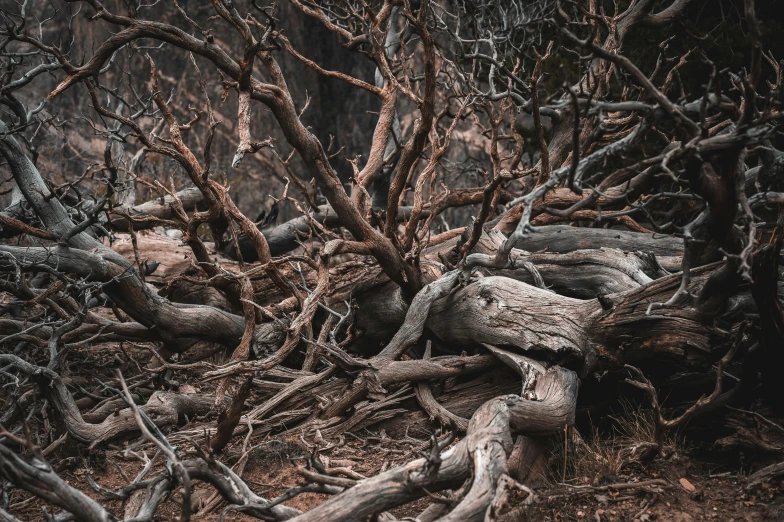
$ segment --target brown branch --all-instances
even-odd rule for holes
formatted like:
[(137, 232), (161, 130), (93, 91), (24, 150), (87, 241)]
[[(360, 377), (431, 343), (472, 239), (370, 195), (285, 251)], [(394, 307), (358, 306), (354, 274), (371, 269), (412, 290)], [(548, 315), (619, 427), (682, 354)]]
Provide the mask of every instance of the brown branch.
[(550, 41), (544, 55), (538, 56), (530, 81), (532, 111), (538, 144), (540, 149), (541, 173), (538, 184), (546, 182), (549, 177), (550, 173), (549, 151), (541, 119), (538, 95), (538, 90), (540, 77), (543, 64), (550, 56), (554, 41)]

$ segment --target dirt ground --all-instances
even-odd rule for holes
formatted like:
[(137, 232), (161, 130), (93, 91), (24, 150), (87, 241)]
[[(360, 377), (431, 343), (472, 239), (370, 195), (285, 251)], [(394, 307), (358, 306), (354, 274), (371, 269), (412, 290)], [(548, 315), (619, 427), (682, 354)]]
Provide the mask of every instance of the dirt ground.
[[(760, 413), (733, 411), (720, 416), (721, 422), (693, 422), (686, 431), (667, 438), (664, 455), (642, 463), (629, 455), (629, 448), (650, 438), (651, 424), (645, 410), (633, 410), (627, 406), (622, 407), (611, 428), (585, 439), (572, 435), (564, 456), (563, 438), (551, 442), (544, 455), (547, 473), (532, 482), (534, 502), (527, 502), (529, 494), (512, 490), (497, 520), (508, 521), (743, 521), (784, 520), (784, 484), (773, 479), (747, 491), (747, 475), (766, 465), (780, 461), (784, 448), (784, 420), (759, 407)], [(384, 431), (363, 430), (331, 441), (290, 438), (261, 437), (248, 441), (236, 436), (220, 456), (222, 462), (234, 468), (258, 495), (271, 500), (302, 482), (297, 470), (317, 449), (321, 463), (337, 476), (354, 479), (368, 477), (415, 458), (431, 444), (420, 436), (391, 439)], [(68, 439), (47, 457), (51, 465), (68, 483), (100, 501), (118, 515), (123, 516), (123, 502), (108, 500), (90, 487), (88, 476), (105, 489), (116, 490), (130, 483), (144, 466), (144, 455), (152, 459), (156, 451), (150, 444), (138, 446), (136, 439), (128, 438), (91, 450)], [(150, 354), (130, 346), (105, 345), (98, 348), (80, 348), (69, 356), (71, 372), (108, 379), (119, 364), (125, 374), (138, 368), (133, 360), (146, 361)], [(60, 511), (18, 489), (6, 489), (8, 510), (21, 520), (32, 521), (45, 520), (44, 511), (54, 515)], [(214, 489), (196, 482), (192, 493), (193, 520), (218, 521), (225, 505), (213, 496)], [(172, 522), (179, 517), (180, 492), (164, 501), (155, 520)], [(288, 505), (305, 511), (325, 501), (327, 496), (307, 492), (287, 501)], [(397, 518), (414, 517), (434, 501), (427, 497), (391, 512)], [(179, 386), (192, 385), (206, 391), (215, 384), (200, 382), (197, 375), (180, 374)], [(193, 443), (204, 444), (203, 438), (195, 437), (190, 442), (178, 439), (180, 458), (194, 456)], [(233, 511), (224, 514), (227, 521), (257, 520)], [(214, 417), (191, 421), (191, 428), (214, 423)], [(63, 429), (53, 417), (54, 432), (62, 433)], [(152, 469), (159, 470), (161, 461), (158, 457)], [(40, 426), (33, 425), (33, 430), (44, 434)], [(440, 492), (447, 499), (450, 492)]]
[[(784, 487), (776, 482), (763, 484), (760, 488), (750, 492), (744, 491), (745, 477), (732, 472), (711, 474), (709, 466), (689, 458), (681, 458), (674, 462), (655, 463), (639, 473), (612, 477), (613, 483), (646, 482), (656, 478), (666, 483), (627, 490), (598, 486), (568, 488), (552, 487), (536, 491), (539, 501), (529, 507), (512, 507), (502, 520), (506, 521), (648, 521), (652, 520), (682, 522), (715, 520), (739, 522), (743, 521), (784, 520)], [(686, 486), (681, 484), (683, 478)]]
[[(676, 455), (668, 459), (657, 459), (645, 466), (635, 463), (625, 466), (621, 474), (590, 479), (586, 477), (569, 477), (565, 486), (551, 481), (534, 489), (535, 501), (527, 505), (525, 493), (513, 492), (501, 513), (501, 521), (667, 521), (680, 522), (703, 521), (741, 521), (784, 520), (784, 484), (774, 480), (749, 491), (745, 491), (746, 476), (738, 472), (713, 472), (717, 465), (687, 454)], [(261, 496), (272, 499), (300, 483), (296, 457), (308, 456), (308, 448), (301, 442), (271, 440), (250, 455), (242, 477)], [(102, 497), (91, 489), (87, 480), (88, 475), (105, 488), (114, 489), (124, 486), (143, 466), (137, 458), (124, 456), (123, 451), (109, 450), (89, 455), (53, 459), (52, 463), (69, 483), (97, 499)], [(320, 459), (331, 467), (345, 469), (341, 476), (365, 477), (411, 457), (416, 448), (410, 441), (369, 440), (346, 440), (344, 446), (326, 451)], [(42, 520), (41, 502), (15, 490), (10, 496), (11, 512), (23, 520), (33, 521)], [(192, 505), (203, 510), (193, 519), (217, 522), (225, 505), (216, 503), (204, 513), (204, 506), (210, 505), (213, 489), (197, 484), (194, 488)], [(289, 506), (306, 510), (326, 500), (326, 496), (307, 493), (287, 502)], [(156, 520), (175, 521), (179, 515), (179, 495), (164, 502)], [(398, 518), (415, 516), (432, 501), (427, 498), (391, 512)], [(228, 512), (225, 521), (257, 520), (241, 514)], [(121, 502), (101, 500), (118, 514), (122, 513)], [(234, 446), (223, 457), (229, 463), (238, 457)]]

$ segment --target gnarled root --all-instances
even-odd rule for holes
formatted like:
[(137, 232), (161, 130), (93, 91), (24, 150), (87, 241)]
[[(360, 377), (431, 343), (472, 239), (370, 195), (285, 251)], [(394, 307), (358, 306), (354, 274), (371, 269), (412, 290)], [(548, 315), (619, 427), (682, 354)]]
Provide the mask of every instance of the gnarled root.
[[(128, 408), (122, 409), (98, 423), (91, 423), (84, 420), (73, 398), (62, 379), (57, 373), (49, 369), (33, 365), (13, 355), (0, 354), (0, 363), (9, 365), (40, 380), (43, 390), (55, 409), (62, 415), (62, 419), (69, 433), (77, 440), (93, 447), (100, 443), (138, 430), (132, 410)], [(193, 416), (206, 414), (213, 408), (215, 400), (214, 396), (201, 394), (184, 394), (166, 391), (157, 391), (151, 396), (146, 404), (139, 409), (159, 427), (177, 425), (180, 416)]]
[(422, 458), (365, 480), (313, 509), (295, 518), (297, 522), (321, 520), (358, 520), (369, 515), (388, 510), (439, 490), (455, 487), (472, 477), (471, 487), (451, 512), (439, 520), (483, 520), (486, 512), (494, 499), (499, 479), (507, 473), (507, 458), (512, 449), (512, 434), (517, 433), (552, 434), (563, 430), (564, 426), (573, 423), (577, 396), (578, 380), (574, 372), (557, 366), (540, 373), (531, 364), (530, 371), (538, 373), (532, 397), (527, 399), (518, 395), (509, 395), (495, 398), (482, 405), (471, 418), (465, 438), (451, 448), (441, 452), (438, 458)]

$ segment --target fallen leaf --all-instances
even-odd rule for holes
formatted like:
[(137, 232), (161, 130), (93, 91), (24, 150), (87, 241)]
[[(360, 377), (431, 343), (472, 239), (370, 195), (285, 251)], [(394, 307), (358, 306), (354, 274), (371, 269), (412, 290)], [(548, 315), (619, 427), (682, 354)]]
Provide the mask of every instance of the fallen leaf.
[(696, 490), (695, 486), (685, 478), (680, 478), (679, 481), (682, 487), (688, 491), (691, 492), (695, 492)]

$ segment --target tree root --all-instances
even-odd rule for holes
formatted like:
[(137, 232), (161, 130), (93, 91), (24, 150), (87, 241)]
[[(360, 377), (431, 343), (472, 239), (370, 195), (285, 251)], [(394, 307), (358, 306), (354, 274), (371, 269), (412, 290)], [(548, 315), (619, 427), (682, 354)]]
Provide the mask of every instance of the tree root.
[[(94, 447), (103, 442), (137, 431), (138, 427), (134, 419), (133, 411), (129, 408), (122, 409), (109, 416), (102, 423), (90, 423), (85, 421), (74, 400), (60, 376), (55, 372), (46, 368), (35, 366), (13, 355), (0, 354), (0, 362), (7, 364), (39, 380), (42, 389), (54, 407), (60, 414), (68, 432), (77, 440)], [(214, 408), (215, 396), (196, 394), (184, 394), (166, 391), (156, 391), (140, 410), (159, 427), (176, 426), (182, 416), (192, 417), (209, 413)]]

